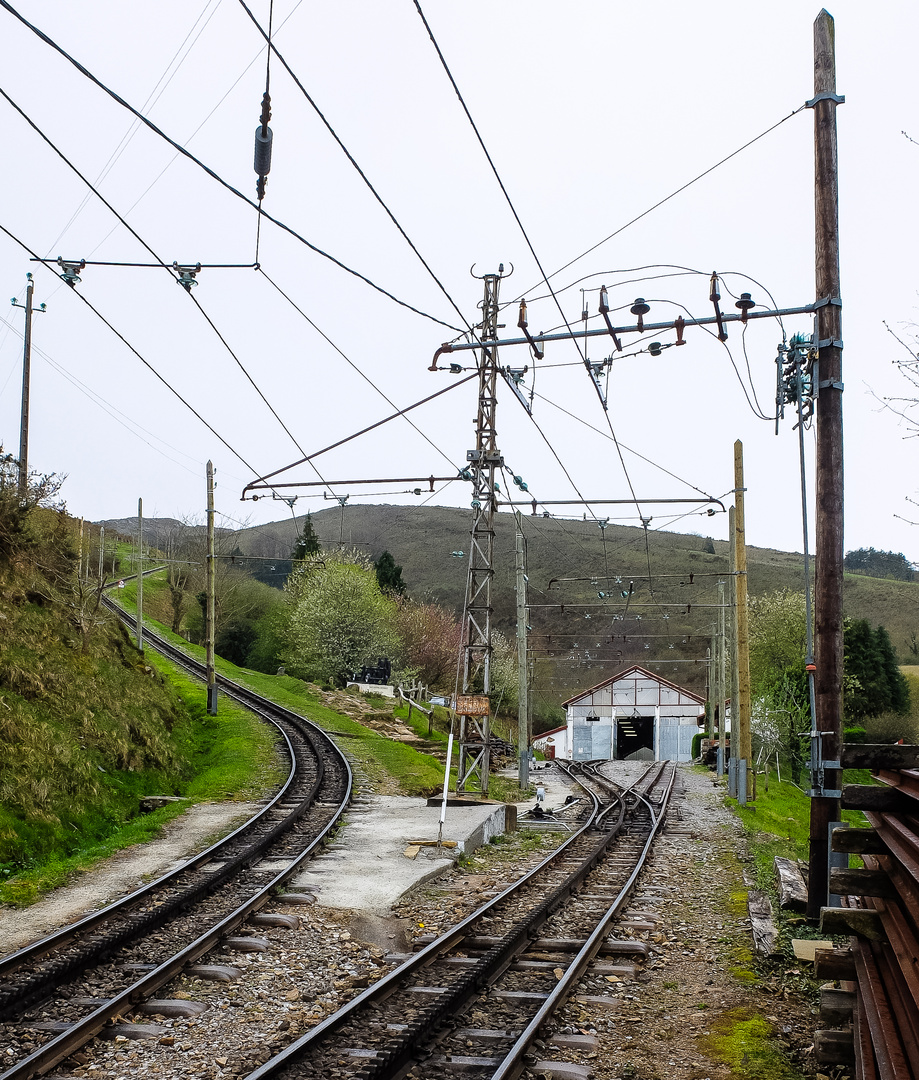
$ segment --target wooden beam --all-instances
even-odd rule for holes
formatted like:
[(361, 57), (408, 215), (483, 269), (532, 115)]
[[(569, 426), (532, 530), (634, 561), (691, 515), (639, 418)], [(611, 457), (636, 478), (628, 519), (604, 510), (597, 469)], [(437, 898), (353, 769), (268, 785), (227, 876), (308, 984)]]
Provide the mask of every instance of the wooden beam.
[(841, 896), (869, 896), (890, 899), (898, 897), (898, 892), (887, 874), (881, 870), (831, 868), (829, 877), (831, 893)]
[(854, 981), (856, 977), (856, 970), (854, 956), (849, 948), (843, 949), (826, 949), (817, 951), (815, 958), (815, 977), (824, 980), (849, 980)]
[(832, 834), (832, 850), (845, 853), (864, 854), (889, 854), (889, 850), (880, 836), (873, 829), (863, 828), (836, 828)]
[(822, 907), (820, 913), (819, 929), (822, 934), (841, 935), (856, 934), (871, 940), (884, 940), (886, 936), (883, 929), (880, 912), (872, 909)]
[(895, 789), (880, 786), (851, 784), (843, 786), (841, 804), (844, 809), (881, 812), (890, 812), (915, 810), (917, 806), (916, 802)]
[(901, 744), (865, 744), (853, 743), (844, 745), (841, 754), (841, 763), (843, 768), (864, 769), (904, 769), (919, 768), (919, 745)]

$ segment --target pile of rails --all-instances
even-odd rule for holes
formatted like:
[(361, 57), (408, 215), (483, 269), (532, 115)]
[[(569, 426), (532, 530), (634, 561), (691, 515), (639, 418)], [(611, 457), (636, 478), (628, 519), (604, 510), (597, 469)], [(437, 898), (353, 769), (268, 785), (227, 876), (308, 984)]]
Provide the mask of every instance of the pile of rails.
[(855, 1064), (855, 1076), (869, 1080), (919, 1080), (919, 746), (889, 745), (853, 745), (844, 748), (841, 763), (844, 768), (868, 768), (885, 786), (847, 785), (842, 792), (842, 808), (864, 811), (871, 829), (836, 828), (833, 833), (833, 851), (861, 855), (864, 869), (831, 869), (830, 892), (841, 897), (842, 906), (823, 908), (820, 929), (827, 934), (851, 934), (849, 948), (817, 952), (817, 978), (839, 980), (839, 989), (824, 989), (821, 998), (821, 1023), (827, 1026), (816, 1033), (817, 1060), (824, 1064)]

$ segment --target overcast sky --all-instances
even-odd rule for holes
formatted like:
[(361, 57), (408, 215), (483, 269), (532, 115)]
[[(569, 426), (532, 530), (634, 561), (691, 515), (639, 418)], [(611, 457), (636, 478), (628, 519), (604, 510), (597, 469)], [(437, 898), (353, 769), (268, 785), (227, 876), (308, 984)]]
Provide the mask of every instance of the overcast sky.
[[(563, 321), (411, 0), (274, 0), (273, 31), (278, 50), (430, 268), (425, 269), (276, 56), (270, 72), (274, 153), (263, 209), (298, 235), (380, 287), (377, 291), (272, 222), (263, 220), (256, 263), (257, 212), (229, 188), (254, 199), (253, 140), (266, 79), (265, 43), (238, 0), (160, 0), (155, 4), (15, 0), (13, 6), (96, 77), (224, 180), (227, 187), (145, 127), (8, 11), (0, 9), (0, 86), (35, 126), (0, 99), (3, 200), (0, 269), (7, 296), (24, 300), (27, 271), (47, 312), (34, 316), (30, 466), (68, 476), (63, 492), (72, 513), (94, 519), (134, 515), (140, 495), (147, 515), (201, 517), (205, 504), (205, 461), (216, 463), (218, 508), (229, 519), (262, 523), (290, 514), (283, 501), (239, 501), (245, 483), (324, 448), (463, 377), (427, 370), (435, 349), (478, 318), (482, 274), (506, 265), (501, 300), (528, 299), (531, 330), (554, 330)], [(813, 94), (812, 24), (820, 8), (792, 0), (755, 4), (649, 2), (424, 0), (424, 13), (569, 323), (597, 326), (598, 288), (606, 283), (619, 325), (637, 296), (648, 299), (654, 321), (711, 314), (708, 275), (723, 274), (723, 308), (744, 290), (763, 306), (795, 307), (813, 301), (813, 114), (801, 105)], [(748, 542), (793, 551), (802, 547), (797, 436), (789, 419), (774, 436), (773, 413), (778, 322), (763, 319), (721, 344), (703, 330), (687, 331), (687, 346), (652, 357), (632, 333), (608, 376), (608, 422), (574, 344), (555, 343), (522, 386), (535, 394), (532, 420), (505, 386), (499, 390), (498, 442), (509, 467), (539, 500), (638, 498), (639, 508), (592, 503), (586, 514), (637, 524), (639, 511), (659, 526), (727, 538), (727, 515), (706, 516), (704, 503), (656, 504), (654, 500), (723, 497), (732, 489), (733, 440), (745, 443)], [(839, 1), (831, 10), (836, 20), (841, 232), (846, 445), (846, 549), (871, 545), (919, 558), (919, 520), (915, 447), (904, 425), (877, 400), (910, 391), (892, 362), (905, 356), (883, 323), (908, 336), (917, 307), (915, 190), (919, 167), (919, 128), (914, 52), (919, 20), (915, 3)], [(474, 380), (410, 414), (341, 447), (276, 478), (330, 482), (329, 492), (363, 502), (422, 502), (405, 482), (345, 486), (334, 481), (456, 475), (474, 441)], [(19, 441), (23, 310), (0, 312), (0, 442), (15, 455)], [(191, 297), (163, 267), (87, 266), (73, 291), (48, 267), (30, 263), (29, 250), (45, 258), (130, 263), (241, 264), (202, 270)], [(630, 221), (776, 124), (774, 130), (629, 227)], [(438, 485), (433, 504), (468, 506), (469, 484)], [(315, 487), (297, 489), (296, 512), (334, 505)], [(507, 347), (499, 359), (512, 367), (532, 364), (525, 348)], [(609, 338), (588, 344), (592, 362), (612, 355)], [(517, 336), (515, 302), (503, 312), (504, 336)], [(810, 318), (785, 319), (784, 333), (811, 332)], [(252, 12), (267, 29), (270, 0), (252, 0)], [(64, 159), (83, 174), (135, 233), (95, 196)], [(580, 518), (580, 507), (549, 507)]]

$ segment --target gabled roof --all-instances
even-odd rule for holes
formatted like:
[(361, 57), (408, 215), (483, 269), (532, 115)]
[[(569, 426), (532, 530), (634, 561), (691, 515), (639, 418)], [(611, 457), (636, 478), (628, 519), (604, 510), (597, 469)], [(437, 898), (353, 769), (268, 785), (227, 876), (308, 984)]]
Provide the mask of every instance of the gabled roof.
[(562, 703), (563, 708), (583, 698), (589, 694), (618, 682), (636, 673), (653, 681), (676, 691), (704, 705), (704, 699), (686, 688), (674, 683), (639, 665), (635, 664), (614, 674), (614, 675), (600, 683), (573, 696), (573, 697)]
[(552, 735), (567, 731), (567, 724), (545, 731), (533, 736), (531, 742), (535, 743), (537, 741)]

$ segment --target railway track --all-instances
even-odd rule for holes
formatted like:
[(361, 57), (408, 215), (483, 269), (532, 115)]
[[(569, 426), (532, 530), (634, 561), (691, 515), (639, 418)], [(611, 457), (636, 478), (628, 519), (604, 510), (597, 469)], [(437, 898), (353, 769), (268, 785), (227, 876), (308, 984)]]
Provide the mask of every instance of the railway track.
[[(237, 935), (257, 947), (256, 926), (296, 918), (290, 915), (272, 915), (261, 911), (331, 833), (351, 798), (352, 778), (348, 761), (327, 734), (307, 720), (221, 677), (221, 691), (254, 711), (277, 728), (279, 743), (289, 762), (289, 774), (279, 793), (244, 825), (185, 864), (117, 902), (0, 960), (0, 1080), (21, 1080), (44, 1075), (119, 1018), (151, 1004), (154, 993), (190, 966), (204, 978), (224, 978), (220, 965), (199, 964), (209, 951)], [(170, 643), (147, 632), (146, 641), (189, 673), (202, 678), (204, 668)], [(246, 941), (236, 940), (237, 947), (245, 950)]]
[(415, 955), (387, 957), (400, 966), (249, 1075), (249, 1080), (327, 1080), (331, 1077), (361, 1080), (435, 1080), (461, 1072), (464, 1076), (506, 1080), (519, 1076), (533, 1059), (533, 1049), (542, 1027), (584, 975), (623, 970), (614, 962), (643, 955), (647, 946), (640, 942), (611, 938), (664, 816), (676, 770), (667, 762), (654, 765), (628, 790), (604, 778), (598, 769), (584, 770), (578, 780), (587, 790), (580, 828), (536, 868), (443, 935), (426, 943)]

